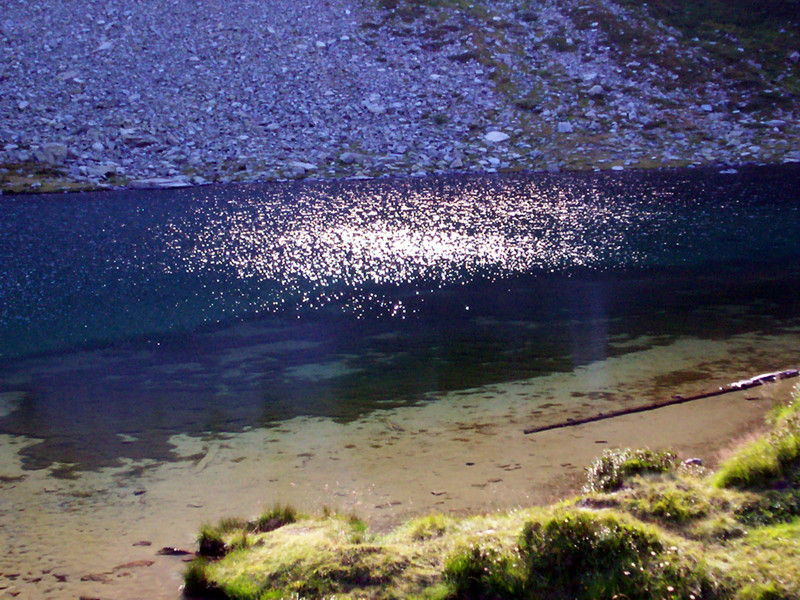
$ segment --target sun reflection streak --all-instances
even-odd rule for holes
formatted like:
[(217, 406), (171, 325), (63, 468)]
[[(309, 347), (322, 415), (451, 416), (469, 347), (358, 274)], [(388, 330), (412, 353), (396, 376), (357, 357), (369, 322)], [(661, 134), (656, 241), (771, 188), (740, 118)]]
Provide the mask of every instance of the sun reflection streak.
[[(466, 283), (480, 279), (495, 280), (516, 274), (636, 266), (643, 257), (632, 240), (633, 232), (657, 222), (659, 210), (641, 211), (638, 207), (605, 201), (596, 186), (563, 182), (558, 186), (529, 182), (523, 186), (494, 186), (489, 192), (480, 186), (452, 185), (436, 193), (416, 190), (411, 184), (373, 186), (327, 194), (325, 188), (306, 188), (290, 202), (276, 194), (243, 191), (235, 201), (216, 200), (217, 212), (199, 206), (194, 219), (173, 220), (158, 233), (166, 243), (164, 270), (171, 273), (199, 274), (220, 273), (224, 278), (257, 283), (264, 287), (257, 310), (270, 310), (295, 303), (315, 308), (343, 301), (379, 306), (385, 299), (365, 291), (374, 286), (410, 287), (420, 289)], [(403, 306), (393, 299), (382, 308), (390, 315), (404, 315)]]

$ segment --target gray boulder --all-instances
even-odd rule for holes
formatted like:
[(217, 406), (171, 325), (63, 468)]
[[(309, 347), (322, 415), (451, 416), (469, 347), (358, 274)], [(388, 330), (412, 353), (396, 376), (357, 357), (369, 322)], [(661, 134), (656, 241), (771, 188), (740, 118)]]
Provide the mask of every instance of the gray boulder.
[(63, 165), (66, 160), (68, 153), (68, 149), (66, 145), (59, 143), (49, 143), (43, 145), (39, 150), (35, 151), (34, 156), (39, 162), (43, 162), (52, 165)]
[(98, 165), (91, 165), (86, 167), (86, 173), (88, 177), (99, 179), (105, 179), (111, 175), (116, 173), (117, 167), (112, 164), (100, 164)]
[(502, 142), (508, 140), (510, 136), (502, 131), (495, 130), (489, 132), (485, 134), (484, 138), (487, 142), (496, 143)]

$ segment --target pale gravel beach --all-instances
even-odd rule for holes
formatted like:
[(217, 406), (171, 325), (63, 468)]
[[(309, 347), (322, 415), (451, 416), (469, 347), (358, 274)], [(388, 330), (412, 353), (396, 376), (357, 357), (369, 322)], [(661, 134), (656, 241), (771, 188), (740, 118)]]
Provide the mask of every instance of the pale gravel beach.
[[(713, 53), (714, 48), (608, 0), (597, 3), (590, 16), (576, 0), (540, 2), (531, 11), (506, 0), (463, 10), (401, 3), (390, 11), (369, 0), (203, 2), (185, 3), (157, 0), (124, 3), (117, 0), (35, 2), (8, 0), (0, 20), (0, 192), (109, 187), (171, 187), (212, 182), (382, 176), (471, 171), (594, 169), (800, 161), (798, 107), (782, 86), (796, 75), (800, 54), (787, 52), (781, 76), (768, 78), (742, 50), (740, 69), (747, 71), (747, 85), (741, 86)], [(645, 40), (621, 49), (615, 35), (631, 28)]]

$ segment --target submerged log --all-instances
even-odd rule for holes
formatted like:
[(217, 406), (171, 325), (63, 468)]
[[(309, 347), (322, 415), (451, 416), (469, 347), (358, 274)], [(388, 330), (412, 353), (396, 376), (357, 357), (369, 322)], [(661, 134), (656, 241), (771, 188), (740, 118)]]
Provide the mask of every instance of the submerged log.
[(744, 380), (738, 381), (711, 391), (685, 397), (676, 395), (669, 399), (652, 402), (647, 404), (604, 413), (599, 413), (592, 416), (579, 419), (567, 419), (559, 423), (524, 429), (525, 435), (591, 423), (599, 421), (637, 413), (644, 412), (734, 392), (745, 390), (771, 382), (797, 377), (800, 373), (797, 368), (776, 372), (763, 374)]

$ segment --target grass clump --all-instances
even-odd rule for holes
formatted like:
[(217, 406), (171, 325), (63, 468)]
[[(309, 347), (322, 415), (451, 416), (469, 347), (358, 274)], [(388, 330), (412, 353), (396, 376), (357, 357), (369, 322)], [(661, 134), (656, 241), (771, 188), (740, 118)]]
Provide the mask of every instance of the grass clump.
[(271, 509), (267, 510), (254, 520), (248, 521), (236, 518), (225, 518), (215, 525), (206, 524), (202, 526), (198, 537), (199, 555), (207, 559), (219, 559), (231, 551), (246, 548), (250, 545), (252, 536), (249, 534), (256, 534), (269, 532), (288, 524), (296, 522), (298, 518), (298, 513), (294, 507), (277, 505)]
[(286, 525), (296, 522), (298, 518), (298, 514), (295, 508), (287, 505), (282, 506), (277, 505), (271, 509), (266, 511), (254, 522), (253, 527), (254, 532), (265, 533)]
[(653, 486), (644, 489), (631, 503), (631, 509), (633, 513), (646, 518), (651, 518), (662, 522), (679, 525), (688, 523), (704, 517), (711, 511), (711, 502), (702, 494), (698, 494), (696, 490), (676, 487), (666, 489)]
[(573, 511), (560, 512), (544, 523), (528, 523), (523, 530), (520, 546), (526, 569), (527, 597), (566, 597), (579, 599), (614, 598), (643, 599), (665, 597), (673, 594), (677, 597), (711, 597), (712, 585), (700, 566), (691, 562), (666, 540), (662, 532), (619, 514), (604, 512)]
[(797, 469), (800, 464), (800, 402), (796, 401), (776, 413), (772, 431), (752, 441), (741, 448), (719, 468), (713, 480), (718, 487), (732, 487), (748, 489), (757, 488), (784, 487), (798, 483)]
[(750, 526), (767, 525), (789, 522), (800, 516), (800, 487), (796, 483), (790, 487), (782, 490), (769, 490), (754, 496), (736, 511), (736, 515), (739, 521)]
[(349, 542), (356, 544), (366, 542), (368, 535), (368, 524), (357, 516), (353, 514), (348, 517), (347, 520), (350, 530)]
[(198, 557), (191, 562), (184, 571), (183, 575), (184, 583), (184, 596), (191, 598), (202, 598), (213, 600), (226, 597), (220, 588), (210, 579), (208, 571), (209, 560), (203, 557)]
[[(737, 600), (754, 599), (764, 600), (776, 598), (783, 600), (800, 598), (800, 519), (796, 519), (789, 523), (754, 528), (741, 538), (729, 545), (728, 554), (721, 559), (729, 562), (726, 578), (736, 590), (734, 596)], [(735, 584), (743, 581), (739, 587)]]
[(453, 586), (450, 596), (467, 599), (478, 598), (508, 599), (524, 597), (525, 591), (524, 575), (519, 566), (519, 557), (510, 552), (480, 544), (475, 544), (456, 553), (449, 559), (444, 568), (444, 579)]
[(202, 557), (211, 558), (218, 558), (224, 555), (226, 551), (225, 543), (221, 533), (216, 529), (209, 525), (202, 527), (198, 537), (199, 553)]
[(446, 532), (451, 521), (443, 515), (437, 513), (413, 520), (410, 525), (411, 529), (410, 535), (412, 539), (419, 541), (425, 540), (442, 536)]
[(320, 518), (301, 518), (296, 522), (265, 532), (252, 532), (248, 534), (249, 543), (247, 547), (229, 551), (220, 559), (212, 561), (202, 558), (195, 559), (185, 573), (186, 589), (208, 589), (224, 598), (243, 600), (292, 597), (320, 598), (343, 593), (356, 589), (366, 590), (381, 587), (407, 563), (401, 552), (390, 552), (382, 545), (373, 544), (364, 538), (352, 542), (353, 532), (365, 526), (351, 517), (331, 515)]
[(590, 511), (566, 507), (542, 519), (530, 520), (524, 524), (516, 546), (498, 548), (485, 540), (459, 551), (448, 560), (444, 572), (445, 580), (453, 584), (453, 598), (556, 598), (589, 599), (623, 597), (634, 599), (669, 597), (713, 597), (713, 583), (702, 566), (687, 553), (678, 549), (663, 532), (629, 517), (610, 511)]
[(200, 533), (198, 537), (199, 551), (200, 555), (207, 558), (218, 558), (224, 555), (228, 549), (225, 539), (227, 535), (247, 527), (246, 521), (233, 518), (227, 518), (222, 520), (215, 526), (207, 524), (202, 526)]
[(587, 492), (593, 492), (600, 491), (607, 492), (616, 490), (622, 487), (627, 477), (648, 473), (662, 473), (668, 471), (674, 467), (677, 455), (669, 451), (653, 451), (649, 449), (622, 449), (609, 449), (604, 451), (603, 455), (594, 461), (587, 470), (587, 483), (583, 490)]

